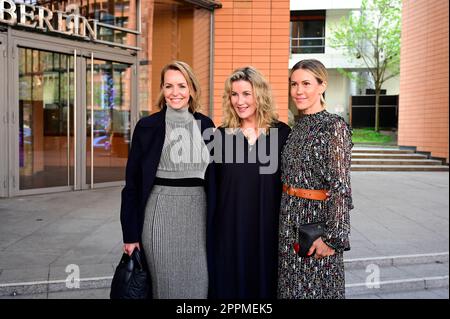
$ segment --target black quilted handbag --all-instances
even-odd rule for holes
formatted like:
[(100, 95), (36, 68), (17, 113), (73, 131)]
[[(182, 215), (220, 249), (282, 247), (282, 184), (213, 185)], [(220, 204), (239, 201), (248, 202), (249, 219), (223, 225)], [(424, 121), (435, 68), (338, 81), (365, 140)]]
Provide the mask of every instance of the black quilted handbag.
[(151, 296), (150, 276), (147, 269), (143, 253), (137, 248), (135, 248), (131, 256), (125, 253), (123, 254), (114, 274), (111, 285), (110, 298), (113, 299), (149, 299)]
[(315, 223), (305, 224), (299, 226), (298, 231), (298, 246), (294, 248), (300, 257), (308, 257), (307, 253), (311, 247), (314, 241), (323, 235), (324, 231), (324, 223), (320, 222)]

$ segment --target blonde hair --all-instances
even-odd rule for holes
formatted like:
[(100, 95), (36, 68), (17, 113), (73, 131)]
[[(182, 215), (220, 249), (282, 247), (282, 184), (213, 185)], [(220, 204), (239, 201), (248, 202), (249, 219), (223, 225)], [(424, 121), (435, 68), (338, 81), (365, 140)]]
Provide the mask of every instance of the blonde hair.
[(225, 85), (222, 104), (224, 113), (223, 127), (228, 128), (236, 129), (240, 127), (241, 121), (238, 115), (231, 104), (231, 99), (232, 83), (238, 81), (248, 81), (252, 86), (256, 104), (256, 115), (258, 128), (263, 128), (267, 132), (269, 127), (279, 118), (275, 110), (275, 105), (270, 86), (268, 82), (260, 72), (255, 68), (251, 66), (246, 67), (238, 68), (229, 76), (225, 82)]
[[(293, 73), (297, 70), (301, 69), (309, 71), (315, 77), (319, 84), (326, 83), (328, 82), (328, 73), (324, 65), (319, 61), (315, 59), (306, 59), (298, 62), (294, 65), (290, 71), (289, 76), (289, 81), (291, 81), (291, 77)], [(326, 103), (322, 93), (320, 99), (321, 104), (324, 108), (326, 105)]]
[(164, 79), (165, 75), (168, 70), (173, 70), (181, 72), (186, 80), (190, 92), (189, 105), (189, 110), (193, 113), (198, 111), (201, 109), (200, 98), (201, 93), (200, 86), (199, 82), (192, 69), (187, 63), (180, 61), (172, 61), (172, 62), (164, 66), (161, 72), (160, 87), (160, 91), (155, 105), (161, 109), (165, 106), (165, 99), (163, 91)]

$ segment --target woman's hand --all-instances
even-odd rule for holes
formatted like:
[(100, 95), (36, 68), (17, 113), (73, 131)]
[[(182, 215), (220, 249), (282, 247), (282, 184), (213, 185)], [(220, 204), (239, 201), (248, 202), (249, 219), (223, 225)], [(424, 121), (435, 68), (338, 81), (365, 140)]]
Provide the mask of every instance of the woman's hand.
[(139, 242), (134, 242), (136, 243), (125, 243), (123, 247), (123, 251), (130, 256), (132, 256), (131, 255), (136, 247), (140, 250)]
[(335, 250), (333, 249), (323, 242), (323, 240), (319, 237), (318, 239), (314, 241), (307, 254), (307, 257), (311, 255), (315, 252), (314, 258), (318, 259), (330, 256), (335, 254)]

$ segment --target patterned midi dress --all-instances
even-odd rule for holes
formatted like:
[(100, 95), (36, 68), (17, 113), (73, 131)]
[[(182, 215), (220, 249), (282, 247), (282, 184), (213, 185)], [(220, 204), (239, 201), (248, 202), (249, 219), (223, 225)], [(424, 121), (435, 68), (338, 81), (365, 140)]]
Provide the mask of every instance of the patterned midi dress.
[[(345, 285), (343, 252), (350, 249), (349, 239), (350, 229), (349, 211), (353, 208), (352, 201), (350, 179), (351, 151), (353, 145), (351, 139), (351, 129), (342, 117), (323, 110), (317, 113), (300, 117), (293, 127), (282, 152), (281, 165), (282, 183), (295, 188), (314, 189), (324, 189), (329, 190), (330, 196), (327, 201), (322, 201), (300, 198), (282, 193), (279, 228), (279, 266), (278, 299), (345, 299)], [(335, 249), (336, 253), (332, 256), (316, 259), (312, 256), (303, 258), (296, 255), (293, 246), (298, 240), (297, 225), (313, 222), (325, 222), (325, 232), (321, 239), (329, 246)]]

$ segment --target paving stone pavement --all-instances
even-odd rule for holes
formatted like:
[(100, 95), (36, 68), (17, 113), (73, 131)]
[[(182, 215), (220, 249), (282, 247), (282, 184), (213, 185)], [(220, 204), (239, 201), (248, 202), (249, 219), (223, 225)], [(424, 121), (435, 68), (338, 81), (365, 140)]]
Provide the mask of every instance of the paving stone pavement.
[[(0, 200), (0, 298), (108, 298), (110, 279), (121, 255), (122, 240), (119, 218), (120, 196), (121, 186), (93, 190), (26, 196)], [(365, 293), (352, 294), (348, 298), (448, 298), (449, 204), (449, 172), (352, 172), (353, 199), (355, 208), (351, 213), (351, 250), (345, 253), (345, 260), (367, 258), (376, 262), (395, 256), (447, 253), (447, 263), (439, 267), (440, 285), (445, 286), (431, 289), (372, 291)], [(421, 261), (412, 267), (401, 267), (387, 268), (381, 264), (381, 280), (389, 280), (432, 277), (436, 270), (431, 263)], [(348, 284), (364, 283), (370, 273), (365, 273), (366, 269), (360, 267), (359, 273), (354, 269), (346, 270)], [(81, 278), (80, 289), (70, 291), (65, 285), (67, 277), (76, 274), (78, 269)]]

